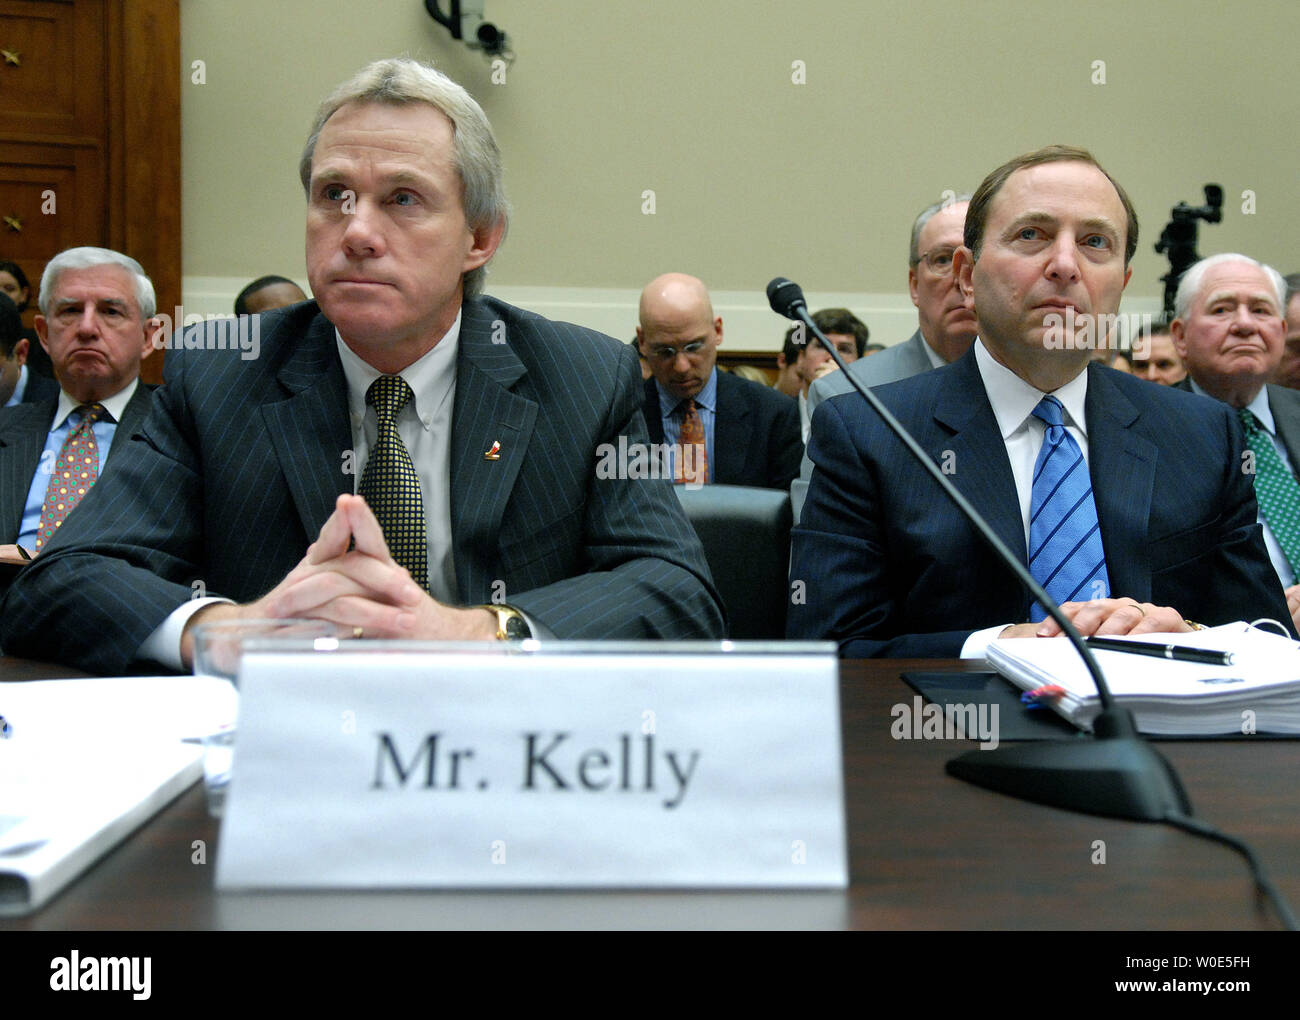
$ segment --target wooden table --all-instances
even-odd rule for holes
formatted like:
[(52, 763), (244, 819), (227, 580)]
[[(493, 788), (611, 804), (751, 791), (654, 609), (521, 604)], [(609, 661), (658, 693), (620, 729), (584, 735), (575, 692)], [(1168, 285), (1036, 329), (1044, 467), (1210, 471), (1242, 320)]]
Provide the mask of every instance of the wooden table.
[[(1279, 927), (1275, 915), (1257, 905), (1253, 884), (1242, 859), (1225, 848), (1162, 826), (1079, 815), (1019, 801), (964, 784), (944, 774), (944, 761), (975, 746), (965, 741), (893, 740), (891, 706), (913, 699), (898, 673), (908, 670), (963, 669), (958, 663), (868, 661), (843, 663), (841, 677), (846, 793), (852, 884), (847, 891), (827, 893), (520, 893), (387, 892), (383, 893), (217, 894), (212, 889), (219, 828), (206, 814), (201, 786), (192, 788), (33, 917), (0, 922), (0, 929), (194, 929), (489, 928), (1158, 929), (1269, 929)], [(1179, 770), (1198, 815), (1251, 843), (1292, 905), (1300, 903), (1300, 741), (1218, 742), (1163, 742), (1159, 748)], [(23, 680), (67, 671), (0, 659), (0, 676)]]

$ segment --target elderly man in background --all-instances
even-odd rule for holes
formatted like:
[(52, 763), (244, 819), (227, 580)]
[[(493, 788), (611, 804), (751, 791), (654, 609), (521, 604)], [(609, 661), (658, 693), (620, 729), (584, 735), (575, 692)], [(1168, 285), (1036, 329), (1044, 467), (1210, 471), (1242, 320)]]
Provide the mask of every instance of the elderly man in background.
[[(105, 248), (79, 247), (60, 252), (47, 265), (41, 281), (35, 327), (44, 349), (49, 353), (57, 382), (51, 394), (0, 411), (0, 541), (34, 556), (42, 551), (108, 468), (116, 464), (149, 410), (152, 389), (138, 382), (142, 360), (153, 352), (151, 340), (155, 300), (153, 284), (135, 259)], [(29, 386), (41, 377), (30, 376)]]
[(1284, 278), (1273, 268), (1242, 254), (1226, 253), (1207, 257), (1189, 268), (1181, 278), (1175, 299), (1175, 318), (1171, 324), (1172, 340), (1188, 371), (1178, 388), (1209, 396), (1230, 406), (1241, 421), (1252, 456), (1249, 474), (1254, 484), (1265, 543), (1285, 593), (1292, 619), (1300, 626), (1300, 495), (1296, 472), (1300, 462), (1300, 393), (1269, 383), (1281, 362), (1284, 346)]

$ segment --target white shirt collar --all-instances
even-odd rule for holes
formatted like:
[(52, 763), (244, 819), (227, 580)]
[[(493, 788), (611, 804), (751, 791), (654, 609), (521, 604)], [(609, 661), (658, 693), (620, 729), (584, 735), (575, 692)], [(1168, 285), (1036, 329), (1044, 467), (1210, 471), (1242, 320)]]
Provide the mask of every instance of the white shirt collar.
[[(445, 335), (424, 355), (399, 373), (410, 387), (414, 396), (414, 410), (423, 428), (430, 429), (435, 412), (449, 396), (454, 386), (457, 351), (463, 308)], [(365, 396), (370, 385), (382, 374), (349, 348), (336, 329), (336, 343), (348, 388), (349, 411), (354, 423), (358, 423), (364, 418), (366, 410)]]
[[(994, 359), (979, 338), (974, 345), (977, 365), (988, 397), (1004, 440), (1024, 426), (1034, 409), (1046, 394), (1031, 385)], [(1075, 427), (1086, 437), (1087, 432), (1084, 414), (1087, 389), (1087, 365), (1075, 378), (1052, 393), (1061, 403), (1064, 409), (1064, 423)]]
[[(138, 376), (114, 396), (98, 401), (104, 407), (114, 422), (119, 422), (139, 383)], [(71, 413), (81, 406), (83, 402), (76, 400), (65, 391), (61, 391), (59, 401), (51, 430), (61, 427)]]

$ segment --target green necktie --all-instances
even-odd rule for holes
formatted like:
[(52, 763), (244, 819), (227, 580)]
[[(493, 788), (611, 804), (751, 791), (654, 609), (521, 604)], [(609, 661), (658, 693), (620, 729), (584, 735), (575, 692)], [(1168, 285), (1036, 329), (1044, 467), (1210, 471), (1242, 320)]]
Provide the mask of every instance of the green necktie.
[(1255, 488), (1258, 502), (1264, 517), (1293, 570), (1300, 578), (1300, 485), (1283, 464), (1269, 434), (1261, 426), (1253, 413), (1248, 408), (1239, 408), (1238, 414), (1245, 429), (1249, 446), (1255, 456)]
[(414, 397), (407, 383), (399, 375), (384, 375), (375, 380), (367, 391), (366, 402), (375, 409), (377, 420), (377, 435), (358, 486), (358, 494), (363, 497), (381, 526), (389, 550), (396, 562), (407, 569), (417, 584), (428, 590), (427, 536), (419, 479), (409, 454), (399, 435), (396, 422), (397, 414)]

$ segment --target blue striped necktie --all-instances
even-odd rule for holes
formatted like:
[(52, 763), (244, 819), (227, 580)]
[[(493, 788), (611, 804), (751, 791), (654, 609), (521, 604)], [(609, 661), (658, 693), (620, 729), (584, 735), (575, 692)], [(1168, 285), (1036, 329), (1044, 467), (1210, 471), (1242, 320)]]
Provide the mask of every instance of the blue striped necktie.
[[(1029, 549), (1029, 571), (1057, 603), (1108, 597), (1110, 592), (1098, 519), (1087, 466), (1076, 442), (1063, 425), (1063, 409), (1057, 398), (1047, 395), (1031, 413), (1047, 424), (1046, 434), (1035, 465), (1031, 501)], [(1030, 611), (1030, 620), (1036, 622), (1046, 618), (1046, 610), (1035, 600)]]

